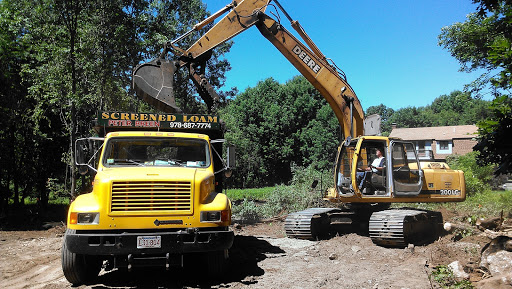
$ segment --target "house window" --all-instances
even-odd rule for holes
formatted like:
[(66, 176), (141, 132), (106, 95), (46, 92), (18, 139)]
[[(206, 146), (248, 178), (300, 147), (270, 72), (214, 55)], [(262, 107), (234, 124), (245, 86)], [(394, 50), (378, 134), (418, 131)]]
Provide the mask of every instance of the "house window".
[(449, 150), (449, 142), (447, 141), (439, 141), (440, 150)]

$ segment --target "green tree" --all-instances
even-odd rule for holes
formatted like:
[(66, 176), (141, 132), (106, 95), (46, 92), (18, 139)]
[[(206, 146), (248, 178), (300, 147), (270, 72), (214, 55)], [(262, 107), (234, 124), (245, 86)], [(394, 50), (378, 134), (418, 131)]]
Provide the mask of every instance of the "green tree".
[(492, 113), (492, 117), (478, 123), (479, 142), (474, 149), (480, 152), (479, 159), (483, 164), (498, 164), (496, 171), (497, 174), (506, 174), (512, 172), (512, 146), (510, 142), (510, 135), (512, 131), (512, 101), (510, 97), (503, 95), (495, 99), (490, 106), (490, 110)]
[[(29, 195), (38, 196), (44, 204), (48, 198), (47, 183), (49, 179), (67, 183), (66, 178), (74, 181), (76, 174), (73, 170), (73, 146), (75, 137), (90, 135), (91, 123), (97, 111), (102, 109), (139, 111), (151, 109), (136, 97), (131, 89), (131, 73), (137, 64), (159, 56), (164, 43), (187, 31), (196, 23), (208, 16), (205, 5), (200, 0), (186, 1), (150, 1), (146, 0), (122, 1), (44, 0), (40, 1), (28, 0), (19, 1), (5, 0), (0, 2), (0, 69), (0, 111), (5, 114), (0, 123), (0, 148), (4, 153), (0, 155), (0, 210), (4, 212), (9, 199), (19, 202)], [(231, 44), (227, 43), (217, 49), (207, 64), (207, 75), (214, 86), (224, 85), (224, 74), (229, 68), (229, 63), (221, 57), (228, 51)], [(191, 113), (199, 111), (205, 107), (194, 96), (187, 98), (192, 86), (184, 76), (183, 81), (175, 83), (182, 93), (177, 96), (192, 109)], [(179, 44), (186, 48), (199, 37), (200, 32)], [(232, 92), (228, 91), (221, 94), (228, 97)], [(80, 189), (72, 186), (71, 193)]]
[(476, 124), (479, 121), (489, 116), (488, 108), (489, 102), (478, 98), (472, 98), (469, 92), (454, 91), (447, 95), (442, 95), (435, 99), (431, 104), (426, 107), (426, 110), (430, 110), (435, 116), (433, 118), (433, 125), (437, 126), (460, 125)]
[(431, 115), (425, 113), (425, 107), (405, 107), (395, 111), (388, 121), (397, 124), (398, 127), (412, 128), (417, 127), (425, 127), (432, 126), (432, 120), (429, 116)]
[(377, 113), (386, 116), (382, 118), (382, 130), (384, 135), (388, 135), (391, 131), (392, 122), (399, 127), (405, 128), (437, 126), (465, 125), (474, 124), (489, 116), (490, 112), (488, 108), (489, 102), (478, 98), (471, 97), (469, 92), (454, 91), (447, 95), (442, 95), (436, 98), (431, 104), (424, 107), (408, 107), (399, 109), (395, 111), (382, 104), (378, 106), (368, 107), (367, 114)]
[(327, 103), (315, 88), (303, 76), (297, 76), (283, 85), (270, 78), (260, 82), (253, 88), (249, 88), (237, 96), (226, 108), (221, 111), (221, 115), (230, 131), (226, 136), (230, 141), (237, 146), (238, 162), (235, 180), (236, 186), (243, 187), (256, 187), (289, 182), (292, 177), (291, 164), (302, 166), (313, 165), (316, 169), (325, 170), (330, 169), (334, 161), (336, 148), (339, 143), (338, 130), (339, 125), (332, 111)]
[(496, 174), (512, 172), (512, 146), (509, 142), (499, 143), (512, 133), (512, 127), (511, 122), (512, 118), (510, 96), (509, 92), (512, 85), (512, 32), (512, 3), (508, 0), (474, 0), (473, 2), (479, 5), (476, 13), (468, 15), (466, 22), (458, 23), (443, 28), (439, 38), (439, 44), (450, 52), (460, 63), (463, 71), (473, 71), (477, 69), (486, 69), (485, 73), (475, 83), (479, 86), (473, 86), (473, 92), (480, 92), (482, 86), (491, 84), (494, 88), (495, 98), (491, 106), (493, 114), (485, 120), (478, 123), (479, 129), (479, 144), (474, 148), (480, 151), (479, 160), (484, 163), (498, 161), (499, 167)]
[[(59, 157), (55, 158), (55, 149), (64, 144), (59, 134), (61, 128), (59, 116), (50, 110), (43, 117), (42, 112), (48, 107), (40, 105), (35, 99), (28, 97), (33, 80), (22, 72), (26, 69), (35, 66), (37, 61), (31, 43), (25, 37), (33, 24), (25, 12), (35, 8), (27, 2), (9, 1), (1, 1), (0, 6), (0, 46), (1, 68), (2, 72), (0, 76), (0, 109), (4, 115), (0, 123), (0, 148), (3, 152), (0, 156), (0, 161), (2, 165), (0, 169), (0, 210), (5, 214), (8, 200), (12, 199), (15, 206), (22, 203), (27, 196), (35, 196), (44, 199), (47, 194), (45, 189), (47, 179), (56, 174), (60, 170), (65, 171)], [(43, 109), (37, 110), (36, 106)]]
[(451, 169), (462, 170), (464, 171), (464, 173), (468, 195), (475, 195), (473, 194), (481, 193), (490, 188), (491, 182), (493, 180), (493, 176), (494, 166), (490, 165), (481, 166), (477, 164), (477, 160), (479, 153), (475, 151), (462, 156), (451, 156), (447, 157), (447, 162)]

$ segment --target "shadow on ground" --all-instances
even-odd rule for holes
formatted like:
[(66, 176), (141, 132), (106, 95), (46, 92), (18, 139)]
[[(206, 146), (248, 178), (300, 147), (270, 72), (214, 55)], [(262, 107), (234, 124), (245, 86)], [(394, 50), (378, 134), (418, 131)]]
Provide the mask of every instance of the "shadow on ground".
[(96, 284), (90, 284), (91, 287), (96, 289), (125, 287), (134, 288), (182, 288), (186, 287), (199, 288), (222, 287), (227, 283), (238, 282), (245, 285), (257, 283), (253, 277), (265, 274), (264, 270), (258, 266), (258, 263), (266, 258), (266, 254), (270, 254), (285, 253), (282, 249), (272, 245), (266, 241), (257, 238), (252, 236), (235, 236), (233, 247), (230, 250), (230, 257), (227, 270), (225, 275), (215, 280), (208, 279), (206, 263), (197, 259), (193, 262), (189, 262), (185, 259), (185, 268), (171, 268), (168, 272), (163, 268), (137, 268), (130, 272), (124, 269), (114, 270), (102, 275), (96, 280)]

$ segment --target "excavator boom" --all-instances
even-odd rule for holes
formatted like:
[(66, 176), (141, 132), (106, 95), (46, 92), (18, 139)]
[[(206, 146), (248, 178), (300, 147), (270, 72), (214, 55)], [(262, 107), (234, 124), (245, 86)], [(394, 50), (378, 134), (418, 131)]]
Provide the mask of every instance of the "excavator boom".
[[(271, 1), (267, 0), (244, 0), (236, 5), (232, 4), (228, 5), (190, 30), (194, 31), (212, 21), (222, 13), (232, 9), (225, 16), (188, 49), (184, 50), (175, 45), (182, 37), (168, 44), (163, 54), (169, 49), (174, 49), (180, 61), (174, 61), (175, 67), (188, 66), (191, 77), (205, 102), (214, 106), (216, 95), (203, 74), (194, 72), (189, 69), (198, 66), (204, 67), (211, 50), (251, 27), (256, 25), (262, 35), (272, 43), (322, 95), (330, 105), (336, 116), (343, 131), (345, 137), (355, 137), (363, 135), (364, 127), (363, 123), (364, 113), (361, 105), (355, 93), (342, 74), (338, 73), (335, 66), (329, 64), (324, 56), (305, 32), (297, 21), (293, 21), (277, 1), (273, 1), (284, 13), (306, 44), (304, 44), (295, 37), (278, 22), (264, 12)], [(141, 65), (134, 70), (134, 87), (138, 94), (150, 103), (158, 104), (160, 109), (175, 111), (179, 110), (175, 103), (174, 96), (170, 88), (172, 88), (171, 67), (170, 62), (162, 57)]]
[[(355, 137), (363, 135), (364, 131), (363, 123), (364, 117), (364, 113), (361, 105), (354, 91), (348, 83), (325, 59), (319, 50), (315, 53), (296, 38), (280, 24), (266, 14), (260, 14), (260, 20), (256, 25), (263, 36), (267, 38), (296, 68), (321, 94), (327, 101), (335, 114), (344, 133), (344, 137)], [(303, 38), (308, 36), (304, 32)]]

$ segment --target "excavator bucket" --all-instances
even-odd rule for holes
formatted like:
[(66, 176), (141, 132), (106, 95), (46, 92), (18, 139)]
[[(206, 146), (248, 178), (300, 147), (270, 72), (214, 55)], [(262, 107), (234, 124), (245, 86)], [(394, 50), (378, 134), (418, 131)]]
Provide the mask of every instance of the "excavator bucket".
[(174, 94), (174, 85), (173, 87), (174, 74), (177, 68), (174, 62), (166, 59), (157, 58), (149, 62), (138, 65), (135, 69), (133, 75), (133, 86), (138, 96), (151, 105), (160, 110), (169, 113), (181, 112), (180, 108), (176, 106)]

